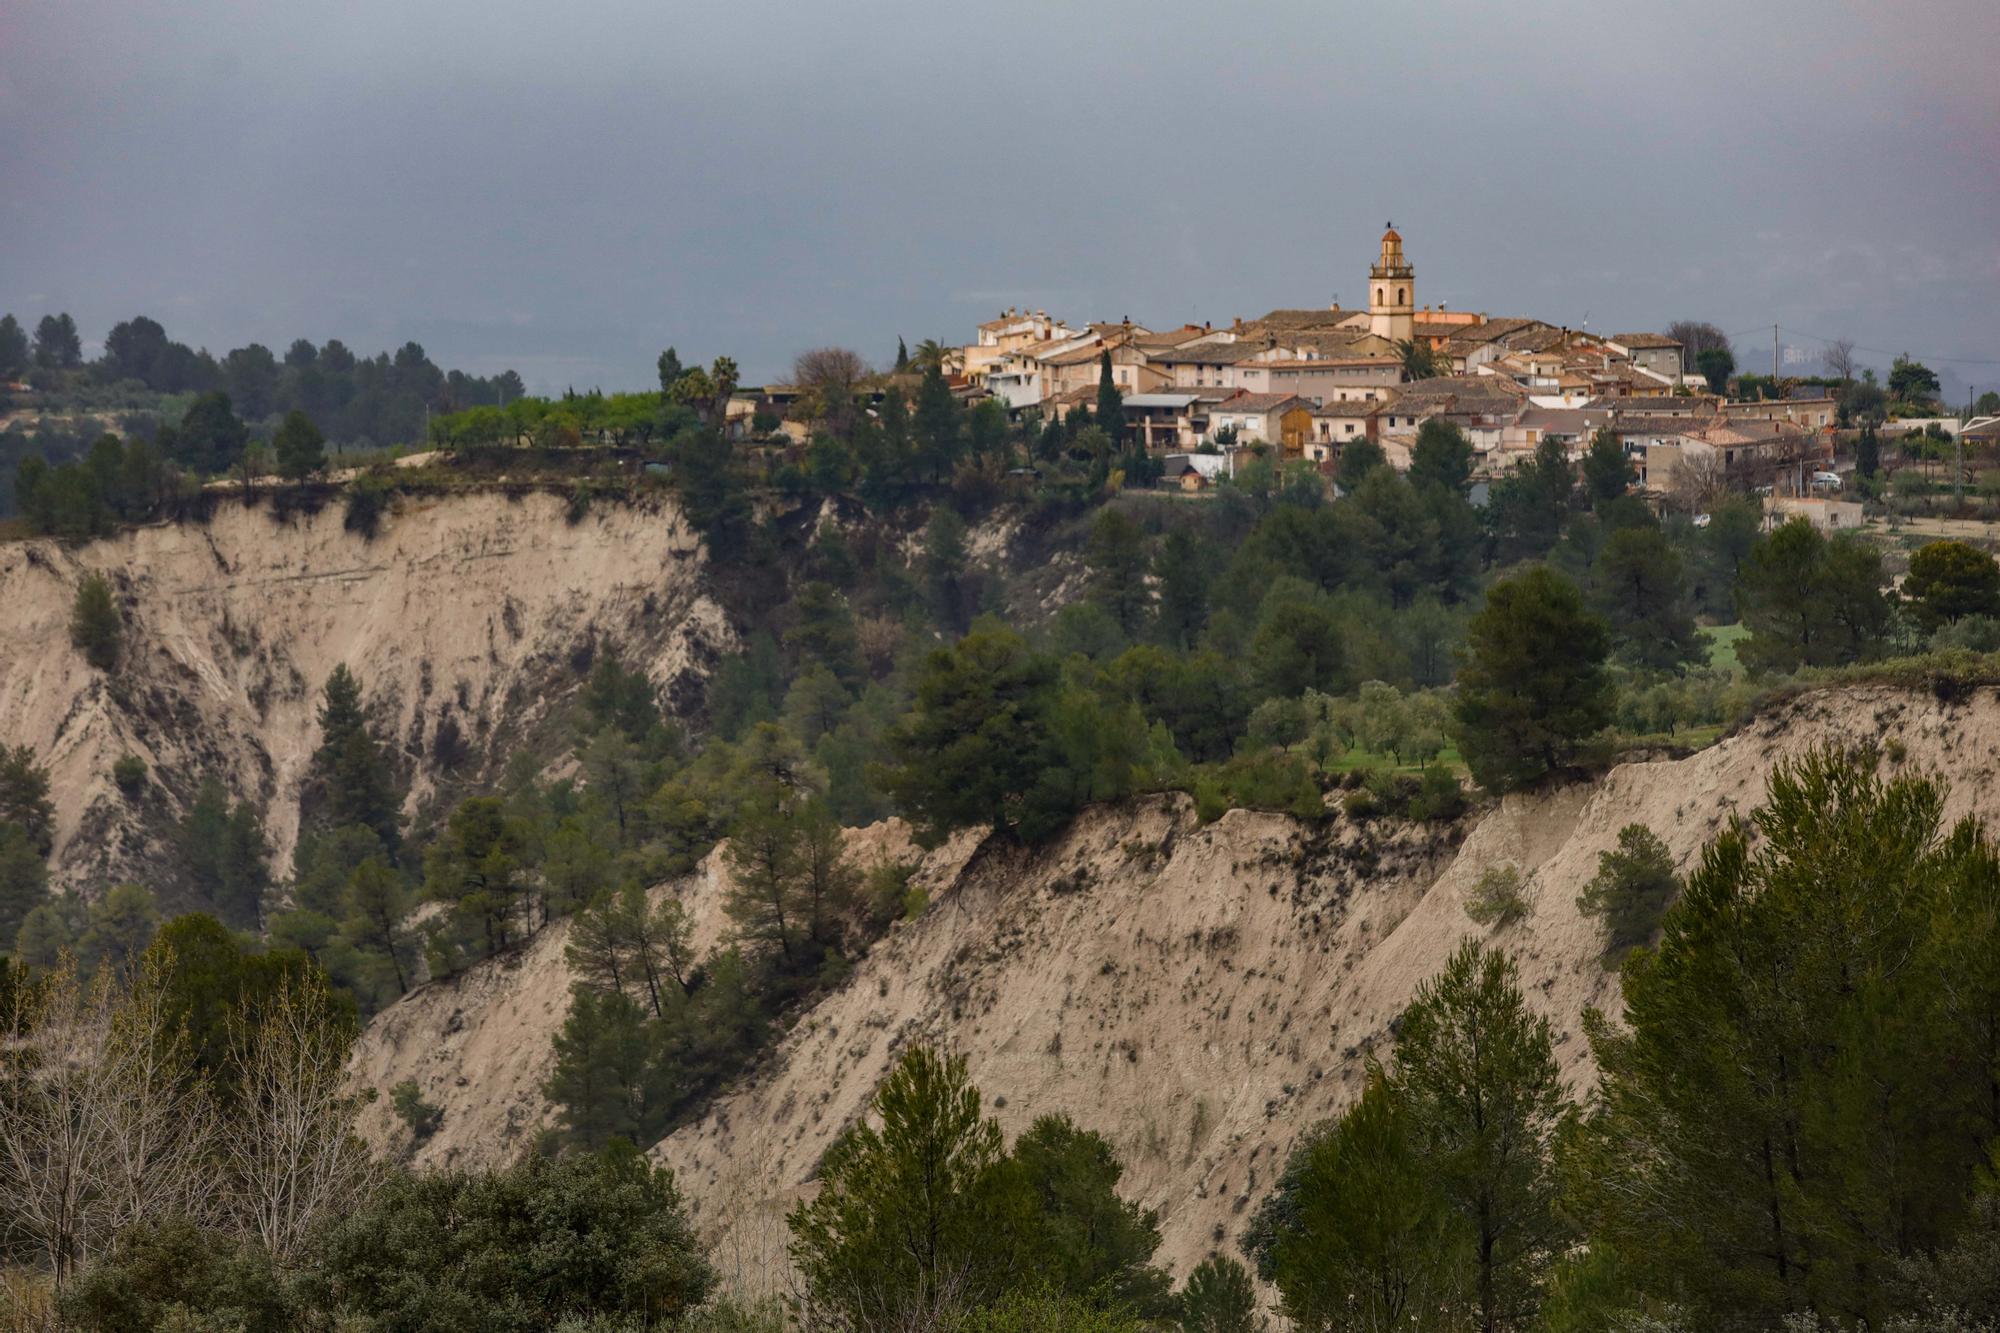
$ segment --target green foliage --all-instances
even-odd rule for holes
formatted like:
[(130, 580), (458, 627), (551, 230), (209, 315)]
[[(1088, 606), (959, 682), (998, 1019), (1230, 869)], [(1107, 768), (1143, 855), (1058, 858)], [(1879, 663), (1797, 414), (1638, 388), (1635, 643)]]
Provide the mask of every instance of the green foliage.
[(1096, 393), (1095, 418), (1101, 427), (1111, 434), (1115, 443), (1122, 438), (1124, 430), (1123, 397), (1115, 383), (1110, 350), (1106, 348), (1099, 357), (1099, 379)]
[(1648, 942), (1680, 887), (1672, 856), (1662, 841), (1642, 824), (1629, 824), (1619, 831), (1617, 847), (1600, 854), (1598, 871), (1576, 901), (1579, 912), (1604, 919), (1611, 948), (1616, 951)]
[(110, 1252), (86, 1268), (61, 1296), (60, 1309), (69, 1326), (87, 1333), (143, 1333), (148, 1330), (181, 1329), (241, 1333), (287, 1333), (299, 1327), (300, 1311), (286, 1281), (268, 1253), (255, 1243), (181, 1218), (154, 1223), (142, 1221), (118, 1233)]
[(1467, 893), (1465, 908), (1466, 915), (1481, 926), (1506, 926), (1529, 915), (1533, 909), (1525, 894), (1525, 882), (1518, 867), (1510, 863), (1487, 867)]
[(1432, 417), (1421, 424), (1412, 447), (1408, 480), (1415, 486), (1435, 485), (1450, 492), (1463, 493), (1469, 486), (1475, 459), (1473, 446), (1458, 427), (1442, 417)]
[(1120, 1312), (1103, 1310), (1075, 1295), (1054, 1290), (1023, 1285), (1009, 1290), (992, 1304), (975, 1309), (949, 1312), (937, 1326), (943, 1333), (1141, 1333), (1149, 1326)]
[(144, 787), (148, 769), (144, 759), (137, 755), (126, 752), (113, 762), (112, 775), (114, 783), (125, 796), (136, 797)]
[(602, 992), (580, 985), (574, 988), (566, 1020), (554, 1040), (555, 1066), (542, 1091), (560, 1110), (563, 1142), (590, 1150), (601, 1149), (615, 1140), (650, 1143), (659, 1137), (669, 1106), (669, 1089), (663, 1085), (660, 1064), (653, 1059), (643, 1013), (635, 1002), (620, 991)]
[(1920, 629), (1927, 633), (1968, 616), (2000, 616), (2000, 566), (1991, 555), (1963, 542), (1947, 540), (1928, 543), (1914, 552), (1901, 590)]
[(790, 1213), (791, 1253), (808, 1295), (808, 1306), (861, 1327), (890, 1326), (900, 1318), (937, 1312), (954, 1296), (975, 1303), (1007, 1286), (1006, 1255), (1009, 1225), (1004, 1194), (1004, 1147), (999, 1127), (981, 1115), (981, 1098), (966, 1076), (964, 1061), (918, 1047), (906, 1054), (875, 1094), (872, 1108), (882, 1124), (860, 1123), (840, 1135), (821, 1162), (819, 1194)]
[(1583, 458), (1581, 467), (1584, 490), (1593, 503), (1600, 505), (1625, 495), (1636, 475), (1622, 442), (1615, 432), (1606, 427), (1595, 432)]
[(1526, 785), (1574, 763), (1582, 743), (1610, 723), (1612, 685), (1602, 666), (1609, 646), (1605, 623), (1586, 611), (1576, 587), (1544, 567), (1492, 585), (1485, 605), (1467, 629), (1467, 654), (1459, 674), (1455, 740), (1475, 779), (1490, 790), (1503, 791)]
[[(173, 918), (150, 939), (149, 951), (166, 976), (161, 1003), (166, 1023), (185, 1032), (194, 1069), (210, 1078), (219, 1090), (235, 1083), (245, 1026), (284, 992), (305, 993), (318, 979), (318, 968), (300, 951), (285, 949), (262, 951), (247, 945), (213, 917), (193, 913)], [(323, 1019), (346, 1043), (357, 1029), (353, 1002), (335, 998)]]
[(42, 853), (27, 830), (14, 821), (0, 822), (0, 952), (13, 948), (27, 916), (43, 904), (47, 890), (47, 872)]
[(1425, 1157), (1425, 1135), (1410, 1101), (1377, 1069), (1372, 1069), (1361, 1097), (1336, 1124), (1312, 1133), (1294, 1153), (1278, 1189), (1252, 1225), (1252, 1252), (1265, 1276), (1280, 1289), (1283, 1313), (1303, 1329), (1444, 1330), (1463, 1326), (1474, 1237), (1448, 1195), (1442, 1175)]
[(1352, 494), (1370, 474), (1387, 465), (1386, 452), (1374, 441), (1364, 437), (1343, 443), (1339, 455), (1336, 473), (1336, 481), (1341, 490)]
[(1036, 1213), (1034, 1248), (1040, 1256), (1026, 1266), (1059, 1290), (1090, 1298), (1094, 1303), (1150, 1316), (1160, 1314), (1171, 1308), (1167, 1276), (1149, 1263), (1160, 1242), (1157, 1214), (1121, 1198), (1115, 1192), (1123, 1171), (1109, 1143), (1099, 1134), (1077, 1128), (1065, 1115), (1044, 1115), (1015, 1141), (1010, 1166), (1014, 1189), (1024, 1186)]
[(1657, 526), (1622, 527), (1608, 536), (1600, 548), (1591, 573), (1592, 601), (1609, 624), (1618, 657), (1634, 665), (1664, 671), (1703, 659), (1706, 647), (1696, 628), (1681, 558)]
[(1503, 559), (1540, 558), (1556, 546), (1569, 515), (1576, 478), (1563, 443), (1546, 434), (1530, 460), (1522, 463), (1492, 485), (1487, 508), (1487, 521)]
[(1942, 392), (1938, 377), (1925, 366), (1904, 354), (1895, 358), (1887, 382), (1888, 391), (1891, 397), (1903, 403), (1920, 405), (1934, 403)]
[(102, 574), (93, 572), (85, 577), (79, 585), (73, 603), (70, 624), (71, 644), (81, 651), (92, 666), (108, 672), (118, 663), (123, 637), (123, 622), (108, 581)]
[(503, 1333), (547, 1329), (557, 1317), (634, 1319), (647, 1327), (676, 1321), (701, 1306), (715, 1283), (669, 1173), (627, 1147), (596, 1155), (574, 1155), (554, 1160), (532, 1156), (504, 1171), (482, 1174), (448, 1171), (422, 1175), (392, 1174), (371, 1200), (328, 1230), (318, 1245), (307, 1288), (314, 1307), (369, 1321), (364, 1327), (460, 1333)]
[(38, 853), (46, 854), (52, 844), (54, 828), (54, 808), (49, 796), (49, 774), (38, 761), (34, 749), (26, 744), (11, 746), (0, 742), (0, 823), (12, 824), (23, 830)]
[(318, 717), (322, 740), (313, 757), (313, 770), (324, 791), (324, 821), (334, 827), (361, 826), (374, 832), (385, 849), (395, 850), (400, 836), (400, 805), (385, 749), (368, 725), (362, 702), (360, 683), (344, 663), (336, 665), (324, 685)]
[(1105, 507), (1094, 520), (1084, 557), (1090, 573), (1090, 598), (1107, 612), (1129, 640), (1137, 638), (1151, 619), (1152, 594), (1149, 582), (1151, 562), (1146, 549), (1144, 533), (1130, 517), (1116, 507)]
[(1406, 1099), (1420, 1151), (1468, 1235), (1472, 1251), (1468, 1295), (1482, 1328), (1517, 1327), (1535, 1312), (1549, 1265), (1567, 1239), (1556, 1205), (1554, 1154), (1557, 1136), (1574, 1115), (1553, 1052), (1549, 1020), (1528, 1013), (1513, 960), (1469, 942), (1454, 953), (1441, 974), (1420, 986), (1397, 1031), (1395, 1089)]
[(1885, 581), (1878, 549), (1857, 536), (1844, 535), (1829, 540), (1804, 519), (1793, 519), (1760, 539), (1743, 561), (1736, 586), (1737, 606), (1751, 636), (1739, 648), (1740, 659), (1753, 673), (1792, 672), (1803, 666), (1838, 666), (1867, 660), (1882, 653), (1893, 610), (1882, 590)]
[(410, 1134), (413, 1142), (420, 1143), (427, 1139), (441, 1127), (444, 1116), (443, 1109), (425, 1099), (418, 1084), (412, 1079), (406, 1079), (392, 1086), (389, 1091), (391, 1106)]
[(295, 409), (287, 414), (273, 437), (273, 451), (279, 474), (287, 479), (302, 482), (322, 471), (326, 464), (324, 435), (305, 412)]
[(182, 821), (177, 840), (197, 906), (215, 912), (227, 925), (241, 930), (261, 927), (263, 897), (269, 886), (268, 849), (259, 812), (247, 802), (230, 803), (222, 783), (213, 776), (204, 778)]
[[(80, 958), (91, 968), (106, 967), (115, 971), (129, 965), (152, 941), (161, 919), (155, 894), (138, 884), (126, 883), (113, 886), (89, 907), (80, 936), (76, 937), (75, 948)], [(23, 920), (21, 959), (46, 965), (46, 961), (35, 958), (25, 943), (35, 911)]]
[(1732, 352), (1726, 345), (1706, 348), (1694, 354), (1693, 361), (1696, 369), (1708, 383), (1711, 391), (1719, 393), (1726, 391), (1730, 380), (1734, 376), (1736, 363)]
[[(1020, 1299), (1019, 1290), (1031, 1277), (1049, 1286), (1051, 1296), (1101, 1310), (1122, 1306), (1163, 1314), (1168, 1302), (1165, 1276), (1148, 1265), (1159, 1238), (1154, 1217), (1115, 1195), (1120, 1169), (1105, 1140), (1058, 1117), (1043, 1117), (1008, 1154), (996, 1123), (982, 1116), (980, 1095), (967, 1078), (963, 1061), (918, 1046), (906, 1054), (876, 1092), (872, 1109), (881, 1126), (865, 1120), (841, 1134), (822, 1160), (820, 1193), (790, 1213), (791, 1255), (804, 1283), (806, 1316), (841, 1320), (851, 1327), (895, 1327), (900, 1321)], [(1050, 1326), (1032, 1322), (969, 1325), (994, 1328)], [(1086, 1321), (1053, 1327), (1093, 1327)]]
[(1010, 833), (1041, 822), (1031, 795), (1056, 756), (1052, 720), (1057, 681), (1053, 664), (1031, 651), (1018, 634), (1002, 629), (977, 629), (950, 648), (933, 651), (921, 667), (911, 712), (887, 740), (896, 766), (881, 772), (881, 785), (929, 839), (937, 840), (955, 828), (983, 824)]
[(1976, 823), (1946, 828), (1942, 786), (1919, 776), (1882, 777), (1872, 756), (1827, 748), (1779, 765), (1749, 826), (1728, 829), (1710, 845), (1667, 916), (1658, 950), (1635, 949), (1622, 972), (1626, 1024), (1593, 1019), (1587, 1029), (1603, 1075), (1603, 1103), (1578, 1148), (1578, 1208), (1595, 1240), (1613, 1249), (1639, 1293), (1684, 1303), (1701, 1327), (1728, 1320), (1770, 1327), (1787, 1311), (1809, 1310), (1875, 1325), (1894, 1311), (1894, 1274), (1904, 1260), (1946, 1246), (1964, 1214), (1968, 1186), (2000, 1127), (1992, 1092), (1994, 1010), (2000, 1003), (1999, 926), (2000, 857)]
[(1250, 1274), (1235, 1259), (1211, 1254), (1190, 1272), (1184, 1287), (1177, 1297), (1175, 1319), (1181, 1333), (1263, 1333), (1267, 1325), (1258, 1312), (1258, 1299)]

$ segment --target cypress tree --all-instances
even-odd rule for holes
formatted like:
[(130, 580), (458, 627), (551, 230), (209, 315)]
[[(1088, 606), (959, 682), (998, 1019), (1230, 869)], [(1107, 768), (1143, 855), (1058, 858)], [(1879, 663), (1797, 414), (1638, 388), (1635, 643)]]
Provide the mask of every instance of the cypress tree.
[(1112, 438), (1114, 446), (1122, 442), (1125, 433), (1122, 394), (1116, 385), (1109, 348), (1100, 354), (1100, 374), (1097, 390), (1095, 416), (1098, 423)]

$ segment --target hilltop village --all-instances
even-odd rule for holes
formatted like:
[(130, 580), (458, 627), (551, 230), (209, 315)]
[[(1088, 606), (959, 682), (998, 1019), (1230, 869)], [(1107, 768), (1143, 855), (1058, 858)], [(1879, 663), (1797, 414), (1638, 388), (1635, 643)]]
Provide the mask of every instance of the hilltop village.
[[(1055, 422), (1101, 406), (1105, 383), (1117, 390), (1119, 445), (1163, 457), (1166, 484), (1197, 491), (1236, 471), (1240, 457), (1274, 453), (1335, 473), (1344, 449), (1364, 439), (1380, 448), (1389, 464), (1406, 470), (1419, 429), (1436, 419), (1455, 425), (1473, 445), (1480, 475), (1500, 476), (1552, 439), (1579, 457), (1597, 432), (1609, 429), (1622, 442), (1641, 488), (1664, 493), (1682, 479), (1704, 491), (1721, 482), (1803, 496), (1833, 457), (1833, 429), (1842, 422), (1836, 394), (1824, 381), (1792, 386), (1786, 396), (1734, 401), (1696, 367), (1698, 349), (1662, 332), (1590, 333), (1527, 317), (1497, 316), (1418, 303), (1417, 274), (1400, 235), (1391, 225), (1368, 272), (1367, 308), (1279, 308), (1253, 319), (1155, 329), (1130, 320), (1072, 324), (1044, 310), (1007, 309), (978, 326), (971, 342), (941, 351), (952, 388), (967, 403), (991, 397), (1016, 421), (1032, 415)], [(795, 413), (803, 388), (776, 385), (740, 391), (729, 407), (733, 435), (749, 436), (754, 418), (771, 421), (802, 444), (812, 436), (810, 413)]]

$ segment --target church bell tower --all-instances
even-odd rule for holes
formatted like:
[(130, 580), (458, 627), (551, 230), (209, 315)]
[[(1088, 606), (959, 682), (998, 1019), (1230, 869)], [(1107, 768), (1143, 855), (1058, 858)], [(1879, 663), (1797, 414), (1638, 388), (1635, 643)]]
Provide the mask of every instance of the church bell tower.
[(1404, 258), (1401, 237), (1391, 224), (1382, 237), (1379, 262), (1370, 269), (1370, 332), (1392, 341), (1402, 341), (1414, 338), (1414, 293), (1413, 270)]

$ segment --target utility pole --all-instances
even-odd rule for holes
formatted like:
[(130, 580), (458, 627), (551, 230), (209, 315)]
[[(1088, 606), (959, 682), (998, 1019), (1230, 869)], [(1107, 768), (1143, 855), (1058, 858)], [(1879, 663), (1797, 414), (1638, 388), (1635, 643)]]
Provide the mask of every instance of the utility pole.
[(1778, 386), (1780, 367), (1779, 325), (1773, 324), (1773, 360), (1772, 391), (1774, 399), (1780, 395)]

